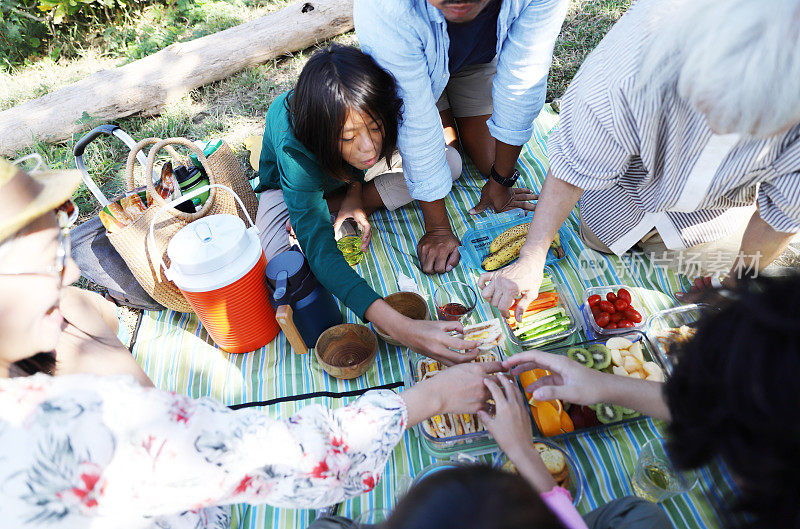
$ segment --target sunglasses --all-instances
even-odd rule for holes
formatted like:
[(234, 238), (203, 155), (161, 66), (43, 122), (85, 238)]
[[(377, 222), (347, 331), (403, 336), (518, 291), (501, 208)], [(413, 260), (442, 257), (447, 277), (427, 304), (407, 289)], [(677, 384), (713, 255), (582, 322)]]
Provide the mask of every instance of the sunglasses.
[(69, 232), (69, 228), (74, 224), (78, 216), (78, 209), (71, 199), (55, 209), (59, 227), (58, 234), (58, 247), (56, 253), (55, 263), (48, 267), (32, 270), (5, 272), (0, 272), (0, 275), (19, 276), (35, 275), (56, 277), (59, 281), (59, 285), (63, 285), (67, 261), (71, 253), (71, 244)]

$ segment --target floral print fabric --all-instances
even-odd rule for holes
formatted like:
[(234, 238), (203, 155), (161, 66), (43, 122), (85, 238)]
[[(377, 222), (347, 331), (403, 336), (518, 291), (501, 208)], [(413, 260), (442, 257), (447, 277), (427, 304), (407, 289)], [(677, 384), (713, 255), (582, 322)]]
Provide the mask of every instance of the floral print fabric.
[(334, 410), (318, 405), (308, 405), (287, 420), (276, 420), (257, 410), (232, 411), (212, 399), (196, 399), (139, 386), (129, 377), (62, 376), (37, 375), (32, 377), (0, 380), (0, 519), (5, 527), (73, 528), (78, 527), (141, 528), (227, 528), (228, 511), (214, 506), (235, 503), (265, 503), (284, 508), (321, 508), (373, 489), (389, 455), (406, 430), (407, 414), (403, 400), (391, 391), (370, 391), (349, 405)]

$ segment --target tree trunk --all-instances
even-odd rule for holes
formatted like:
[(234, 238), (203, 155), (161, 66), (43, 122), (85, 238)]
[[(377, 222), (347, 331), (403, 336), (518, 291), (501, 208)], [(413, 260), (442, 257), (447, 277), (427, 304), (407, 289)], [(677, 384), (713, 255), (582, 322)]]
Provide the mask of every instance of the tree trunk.
[(96, 124), (143, 112), (151, 113), (163, 107), (169, 100), (180, 97), (192, 89), (224, 78), (245, 68), (263, 63), (279, 55), (303, 49), (353, 28), (352, 9), (354, 0), (311, 0), (298, 2), (256, 20), (188, 42), (174, 44), (152, 55), (116, 69), (100, 71), (78, 82), (0, 113), (0, 154), (11, 155), (32, 145), (36, 139), (51, 142), (61, 141)]

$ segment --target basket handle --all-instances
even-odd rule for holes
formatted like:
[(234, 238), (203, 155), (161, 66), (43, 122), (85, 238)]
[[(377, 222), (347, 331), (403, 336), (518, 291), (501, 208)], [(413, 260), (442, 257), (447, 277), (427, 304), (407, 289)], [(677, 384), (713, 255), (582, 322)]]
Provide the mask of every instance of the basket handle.
[[(154, 226), (159, 216), (165, 211), (184, 201), (189, 200), (204, 193), (209, 190), (213, 192), (216, 188), (226, 190), (235, 198), (245, 215), (251, 227), (257, 234), (259, 231), (253, 221), (239, 196), (230, 187), (220, 184), (210, 184), (194, 190), (186, 195), (184, 195), (165, 203), (159, 207), (150, 223), (148, 233), (148, 242), (151, 248), (156, 248), (154, 233)], [(163, 260), (160, 252), (156, 251), (157, 268), (159, 271), (163, 269), (168, 280), (172, 280)], [(159, 272), (158, 277), (160, 282), (161, 276)]]
[[(214, 203), (216, 196), (216, 179), (213, 171), (211, 171), (208, 165), (208, 161), (203, 152), (198, 146), (186, 138), (178, 137), (174, 137), (158, 141), (151, 149), (147, 159), (146, 172), (152, 171), (155, 163), (155, 159), (157, 152), (163, 148), (167, 149), (173, 157), (176, 157), (175, 152), (171, 145), (182, 145), (197, 155), (199, 161), (204, 169), (209, 179), (210, 189), (210, 194), (201, 208), (196, 213), (188, 213), (173, 209), (171, 213), (174, 216), (189, 221), (196, 220), (206, 215), (211, 209)], [(151, 194), (154, 204), (162, 207), (168, 202), (156, 192), (152, 182), (148, 182), (148, 190)]]
[[(127, 190), (132, 191), (137, 187), (135, 179), (135, 162), (138, 161), (143, 167), (147, 167), (147, 158), (143, 151), (145, 147), (152, 144), (156, 144), (162, 141), (160, 138), (152, 137), (141, 140), (132, 147), (127, 159), (126, 168), (126, 173), (125, 178)], [(180, 160), (181, 156), (172, 148), (168, 146), (166, 148), (170, 155), (176, 160)], [(149, 180), (150, 185), (159, 178), (159, 174), (152, 168), (150, 170), (151, 177)], [(177, 180), (173, 182), (177, 187)], [(146, 169), (144, 174), (148, 174)], [(151, 191), (155, 191), (153, 186)]]

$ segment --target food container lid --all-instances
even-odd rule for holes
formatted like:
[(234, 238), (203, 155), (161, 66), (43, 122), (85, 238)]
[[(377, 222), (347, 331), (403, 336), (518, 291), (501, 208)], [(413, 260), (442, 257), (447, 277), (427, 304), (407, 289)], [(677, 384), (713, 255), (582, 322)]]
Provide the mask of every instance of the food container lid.
[[(472, 268), (481, 272), (486, 272), (482, 267), (483, 259), (488, 256), (492, 240), (507, 229), (517, 225), (531, 223), (532, 213), (518, 209), (514, 209), (504, 213), (493, 215), (488, 218), (478, 222), (475, 228), (468, 229), (461, 238), (463, 244), (460, 248), (461, 262)], [(573, 238), (571, 230), (563, 224), (558, 231), (560, 242), (563, 248)], [(564, 258), (558, 258), (551, 247), (547, 253), (545, 264), (550, 265)]]
[(244, 223), (239, 217), (227, 214), (217, 214), (204, 217), (192, 222), (177, 232), (169, 242), (167, 252), (171, 262), (171, 270), (181, 275), (199, 275), (221, 270), (241, 257), (252, 243)]

